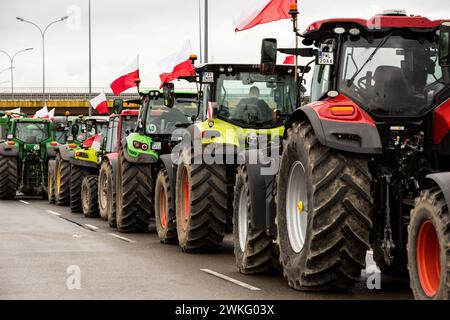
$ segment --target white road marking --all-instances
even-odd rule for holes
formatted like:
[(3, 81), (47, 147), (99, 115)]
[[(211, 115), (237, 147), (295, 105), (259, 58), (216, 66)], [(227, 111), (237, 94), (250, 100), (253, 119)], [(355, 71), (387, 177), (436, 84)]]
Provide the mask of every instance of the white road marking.
[(110, 235), (124, 241), (132, 243), (134, 243), (137, 241), (132, 240), (122, 236), (118, 235), (114, 233), (107, 233)]
[(202, 271), (220, 278), (227, 281), (231, 282), (235, 284), (253, 291), (260, 291), (261, 289), (235, 279), (222, 274), (209, 269), (199, 269)]
[(56, 216), (61, 216), (61, 214), (57, 212), (50, 210), (46, 210), (47, 212)]
[(30, 203), (26, 201), (22, 200), (20, 200), (18, 201), (24, 204), (29, 205)]
[(89, 224), (85, 224), (83, 225), (90, 229), (95, 231), (96, 230), (100, 229), (99, 228), (95, 226)]
[(81, 238), (82, 236), (78, 234), (74, 234), (73, 237), (76, 238)]

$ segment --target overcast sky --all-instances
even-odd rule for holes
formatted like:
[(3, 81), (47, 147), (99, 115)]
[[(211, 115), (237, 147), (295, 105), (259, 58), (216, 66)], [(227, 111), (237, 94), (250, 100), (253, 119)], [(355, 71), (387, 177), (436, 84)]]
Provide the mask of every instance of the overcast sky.
[[(91, 0), (92, 22), (92, 75), (93, 87), (108, 87), (116, 74), (134, 55), (139, 54), (142, 85), (146, 87), (159, 85), (157, 62), (173, 51), (182, 40), (190, 39), (195, 53), (199, 52), (198, 13), (198, 0)], [(0, 49), (13, 53), (24, 48), (31, 47), (35, 49), (21, 54), (15, 60), (14, 87), (40, 87), (42, 83), (42, 57), (41, 38), (37, 29), (29, 24), (18, 22), (14, 17), (19, 16), (43, 26), (63, 16), (71, 14), (71, 18), (66, 22), (53, 25), (46, 34), (46, 87), (88, 87), (88, 0), (0, 0)], [(276, 37), (280, 46), (288, 46), (292, 41), (291, 23), (288, 19), (256, 27), (247, 31), (235, 33), (232, 21), (240, 12), (245, 0), (209, 0), (209, 57), (213, 62), (258, 63), (261, 39), (265, 37)], [(442, 18), (450, 18), (450, 7), (447, 0), (353, 0), (299, 0), (300, 30), (304, 29), (312, 22), (319, 19), (334, 17), (357, 17), (368, 18), (386, 9), (398, 8), (407, 10), (407, 14), (419, 14), (433, 19)], [(10, 80), (9, 72), (2, 72), (0, 76), (0, 87), (7, 87), (11, 84), (1, 82)], [(9, 67), (9, 59), (0, 53), (0, 70)]]

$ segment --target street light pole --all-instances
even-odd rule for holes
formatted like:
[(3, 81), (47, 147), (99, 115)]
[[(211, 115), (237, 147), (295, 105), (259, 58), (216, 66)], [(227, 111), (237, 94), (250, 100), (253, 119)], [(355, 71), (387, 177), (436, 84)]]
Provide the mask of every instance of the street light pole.
[(10, 63), (10, 67), (4, 70), (2, 70), (2, 72), (6, 70), (10, 69), (11, 75), (10, 73), (11, 91), (12, 98), (14, 98), (14, 89), (13, 76), (14, 62), (15, 57), (19, 54), (26, 51), (33, 50), (33, 48), (25, 48), (27, 49), (20, 50), (17, 52), (12, 56), (7, 52), (3, 50), (0, 50), (0, 53), (2, 53), (9, 57)]
[(32, 25), (38, 29), (41, 35), (42, 39), (42, 51), (43, 69), (42, 73), (43, 79), (42, 83), (43, 91), (43, 103), (44, 107), (46, 105), (45, 90), (45, 35), (50, 26), (59, 22), (63, 22), (64, 20), (68, 19), (68, 15), (63, 17), (50, 23), (43, 29), (33, 22), (20, 17), (15, 17), (18, 21), (27, 23)]
[(205, 14), (204, 21), (204, 58), (203, 56), (204, 63), (208, 63), (208, 0), (205, 0), (205, 2), (204, 7), (205, 5), (204, 11), (205, 9), (204, 16)]
[[(89, 99), (93, 98), (92, 97), (92, 76), (91, 72), (92, 70), (92, 66), (91, 61), (92, 63), (91, 54), (91, 0), (88, 1), (89, 9), (88, 13), (89, 27)], [(90, 104), (90, 102), (88, 107), (89, 109), (89, 116), (92, 116), (92, 108)]]

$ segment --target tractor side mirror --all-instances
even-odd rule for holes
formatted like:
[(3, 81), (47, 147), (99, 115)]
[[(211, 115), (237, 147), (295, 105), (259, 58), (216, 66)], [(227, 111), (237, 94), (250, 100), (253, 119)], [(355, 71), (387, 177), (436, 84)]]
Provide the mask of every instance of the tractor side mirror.
[(114, 99), (113, 103), (114, 113), (119, 114), (122, 112), (124, 103), (123, 99)]
[(163, 91), (164, 105), (169, 108), (171, 108), (173, 107), (175, 103), (174, 84), (172, 83), (165, 83), (163, 86)]
[(273, 38), (269, 38), (267, 39), (263, 39), (262, 41), (261, 52), (261, 74), (266, 75), (270, 75), (275, 73), (276, 62), (277, 56), (277, 40)]
[(447, 23), (442, 24), (440, 28), (439, 47), (439, 63), (441, 67), (449, 67), (450, 65), (450, 22), (445, 22)]

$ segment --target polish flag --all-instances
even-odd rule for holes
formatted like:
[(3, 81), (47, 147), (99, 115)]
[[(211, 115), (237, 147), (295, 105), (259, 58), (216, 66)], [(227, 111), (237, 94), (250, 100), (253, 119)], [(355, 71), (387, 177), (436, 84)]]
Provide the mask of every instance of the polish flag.
[(49, 112), (47, 117), (52, 121), (54, 120), (55, 116), (55, 108), (54, 108)]
[(92, 107), (92, 108), (96, 109), (99, 114), (107, 114), (108, 112), (108, 106), (106, 96), (104, 92), (100, 93), (100, 94), (89, 101)]
[(122, 69), (116, 78), (111, 84), (110, 86), (114, 94), (117, 95), (123, 92), (128, 89), (136, 86), (137, 85), (135, 80), (139, 78), (139, 56), (136, 56), (127, 66)]
[(100, 133), (89, 138), (82, 142), (82, 145), (87, 148), (91, 148), (97, 151), (99, 151), (101, 146), (102, 134)]
[(47, 106), (44, 106), (44, 107), (40, 109), (34, 114), (33, 118), (48, 118), (49, 114)]
[(291, 18), (289, 14), (290, 4), (295, 2), (298, 0), (251, 0), (248, 4), (237, 19), (234, 20), (235, 28), (235, 32), (246, 30), (258, 25), (266, 23), (283, 19), (287, 19)]
[(294, 65), (295, 63), (295, 56), (291, 55), (287, 55), (283, 63), (285, 65)]
[(175, 52), (163, 59), (159, 61), (159, 65), (161, 84), (160, 89), (166, 83), (170, 82), (184, 76), (191, 76), (195, 75), (195, 71), (192, 64), (190, 60), (190, 56), (192, 52), (191, 48), (191, 44), (189, 40), (188, 40)]
[[(21, 108), (15, 108), (17, 109), (7, 110), (6, 113), (10, 113), (11, 114), (11, 118), (19, 118), (21, 117), (20, 112), (21, 114)], [(6, 117), (6, 116), (7, 115), (3, 116)]]

